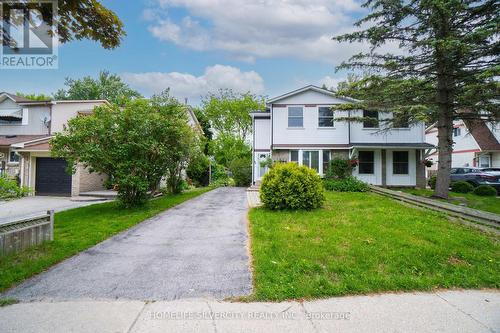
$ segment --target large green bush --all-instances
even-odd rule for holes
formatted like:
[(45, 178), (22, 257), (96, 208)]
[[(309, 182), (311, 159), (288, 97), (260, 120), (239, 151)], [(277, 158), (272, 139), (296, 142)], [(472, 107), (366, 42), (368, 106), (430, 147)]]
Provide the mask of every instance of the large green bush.
[(251, 159), (245, 158), (239, 158), (232, 160), (229, 166), (229, 170), (230, 170), (235, 181), (236, 186), (249, 186), (251, 182), (252, 174), (252, 163)]
[(208, 181), (209, 179), (208, 175), (209, 171), (209, 164), (210, 162), (207, 156), (203, 154), (200, 154), (194, 158), (190, 161), (186, 171), (188, 178), (192, 180), (193, 184), (196, 186), (204, 186), (208, 185)]
[(497, 194), (497, 192), (495, 188), (489, 185), (480, 185), (473, 190), (473, 193), (479, 196), (496, 196)]
[(351, 161), (347, 159), (339, 158), (335, 158), (331, 160), (330, 160), (328, 168), (325, 176), (326, 176), (327, 179), (344, 179), (350, 177), (352, 174), (352, 169), (353, 169)]
[(324, 179), (324, 185), (325, 189), (329, 191), (344, 192), (365, 192), (369, 190), (369, 186), (365, 183), (352, 176), (342, 179)]
[(292, 209), (312, 209), (321, 207), (325, 199), (323, 185), (321, 179), (314, 170), (291, 162), (292, 163), (278, 163), (263, 177), (260, 192), (260, 197), (265, 206), (273, 210)]
[(5, 176), (0, 176), (0, 199), (7, 199), (18, 198), (27, 195), (30, 191), (28, 187), (19, 186), (16, 180)]
[(471, 184), (467, 182), (463, 181), (459, 181), (455, 182), (452, 182), (451, 187), (451, 191), (457, 193), (469, 193), (473, 191), (474, 190), (474, 186)]

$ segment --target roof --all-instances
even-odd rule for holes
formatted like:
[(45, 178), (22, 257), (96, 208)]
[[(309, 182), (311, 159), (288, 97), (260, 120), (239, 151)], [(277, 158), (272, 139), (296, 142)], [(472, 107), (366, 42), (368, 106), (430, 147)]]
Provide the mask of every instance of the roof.
[(483, 120), (464, 120), (464, 124), (465, 123), (471, 135), (472, 135), (482, 151), (489, 151), (496, 150), (500, 151), (500, 144), (490, 129)]
[(48, 137), (51, 137), (48, 135), (3, 135), (1, 136), (0, 137), (0, 146), (9, 146), (13, 144), (23, 143), (24, 142), (28, 142)]
[(427, 143), (351, 143), (353, 147), (365, 147), (370, 148), (368, 147), (395, 148), (411, 148), (424, 149), (428, 149), (435, 148), (435, 146), (431, 144)]
[(333, 92), (329, 90), (318, 87), (314, 85), (310, 85), (303, 87), (285, 94), (272, 98), (267, 101), (267, 103), (273, 103), (282, 99), (302, 93), (309, 90), (313, 91), (333, 97), (338, 99), (347, 101), (348, 102), (358, 102), (358, 100), (348, 97), (340, 97), (338, 96)]
[(271, 114), (270, 111), (263, 112), (261, 111), (256, 111), (254, 112), (250, 112), (250, 116), (253, 118), (270, 118)]

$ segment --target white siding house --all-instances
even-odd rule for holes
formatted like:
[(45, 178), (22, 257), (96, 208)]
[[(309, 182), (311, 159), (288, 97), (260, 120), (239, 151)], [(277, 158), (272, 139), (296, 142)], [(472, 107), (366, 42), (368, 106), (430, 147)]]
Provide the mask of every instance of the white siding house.
[[(363, 111), (349, 111), (335, 110), (336, 105), (352, 102), (352, 99), (336, 97), (333, 92), (314, 86), (308, 86), (268, 100), (266, 112), (252, 112), (254, 134), (253, 139), (253, 183), (259, 182), (267, 170), (261, 163), (269, 156), (278, 161), (292, 161), (315, 169), (320, 175), (324, 175), (329, 161), (336, 156), (359, 158), (360, 164), (353, 172), (354, 176), (368, 183), (385, 186), (425, 186), (425, 169), (422, 163), (425, 149), (433, 148), (431, 144), (425, 143), (424, 123), (413, 124), (407, 127), (388, 130), (382, 130), (376, 126), (345, 119), (364, 116)], [(380, 120), (392, 117), (390, 113), (374, 114)]]

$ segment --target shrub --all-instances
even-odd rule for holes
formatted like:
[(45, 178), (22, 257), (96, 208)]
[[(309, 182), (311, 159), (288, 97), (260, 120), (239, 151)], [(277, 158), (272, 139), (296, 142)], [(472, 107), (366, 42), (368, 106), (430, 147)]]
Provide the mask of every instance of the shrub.
[(350, 160), (341, 158), (335, 158), (331, 160), (330, 160), (328, 168), (326, 174), (326, 178), (329, 179), (344, 179), (350, 177), (352, 174), (352, 163)]
[(437, 176), (435, 175), (431, 176), (428, 180), (428, 185), (429, 185), (431, 189), (435, 189), (437, 180)]
[(229, 168), (235, 181), (236, 186), (246, 186), (250, 185), (251, 181), (252, 173), (251, 159), (245, 158), (237, 158), (230, 162)]
[(233, 178), (227, 177), (228, 178), (223, 178), (213, 181), (209, 186), (215, 188), (220, 187), (235, 186), (235, 182)]
[(16, 180), (5, 176), (0, 176), (0, 199), (7, 199), (18, 198), (29, 194), (30, 190), (28, 187), (19, 186)]
[(365, 183), (352, 176), (342, 179), (324, 179), (324, 185), (325, 189), (329, 191), (344, 192), (365, 192), (369, 190), (369, 186)]
[(480, 185), (473, 190), (473, 193), (479, 196), (496, 196), (497, 194), (497, 192), (495, 188), (489, 185)]
[(291, 162), (289, 163), (278, 163), (264, 175), (261, 185), (260, 194), (261, 199), (264, 205), (269, 208), (274, 210), (291, 209), (312, 209), (321, 207), (325, 199), (324, 190), (321, 179), (314, 170), (306, 167), (297, 165), (296, 163)]
[(452, 182), (451, 187), (451, 191), (457, 193), (468, 193), (473, 191), (474, 190), (474, 186), (467, 182), (463, 181), (458, 181), (456, 182)]
[(209, 177), (208, 178), (209, 166), (209, 160), (207, 156), (203, 154), (200, 154), (194, 158), (190, 161), (186, 171), (188, 178), (192, 180), (195, 186), (204, 186), (208, 185), (208, 181)]

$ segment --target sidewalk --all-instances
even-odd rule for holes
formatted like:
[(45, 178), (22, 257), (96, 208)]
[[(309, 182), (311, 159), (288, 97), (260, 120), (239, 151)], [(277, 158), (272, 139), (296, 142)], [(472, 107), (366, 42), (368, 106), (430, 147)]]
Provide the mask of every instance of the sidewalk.
[(2, 332), (218, 332), (383, 332), (500, 332), (500, 291), (444, 291), (435, 293), (414, 293), (340, 297), (301, 303), (295, 302), (271, 303), (234, 303), (203, 299), (187, 299), (165, 302), (148, 302), (119, 300), (23, 303), (0, 308), (0, 327)]

